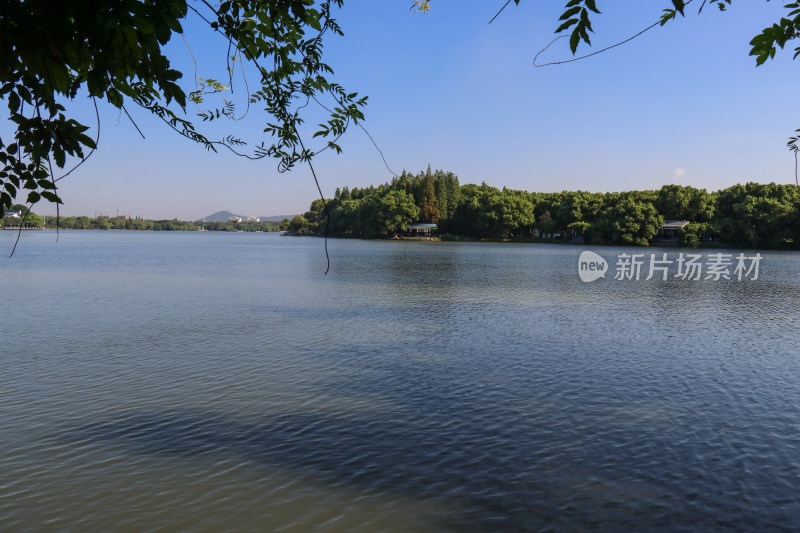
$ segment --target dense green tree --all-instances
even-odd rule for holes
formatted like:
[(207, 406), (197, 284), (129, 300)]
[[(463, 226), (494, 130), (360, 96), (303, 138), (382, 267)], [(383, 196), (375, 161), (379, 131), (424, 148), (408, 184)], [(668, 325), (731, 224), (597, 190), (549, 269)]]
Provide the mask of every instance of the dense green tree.
[(295, 215), (287, 226), (287, 232), (297, 234), (304, 234), (308, 232), (310, 226), (308, 220), (302, 215)]
[(331, 222), (329, 230), (331, 234), (348, 235), (360, 232), (356, 225), (357, 214), (363, 200), (356, 200), (348, 199), (340, 202), (339, 206), (331, 212)]
[(329, 211), (332, 207), (329, 208), (325, 200), (319, 198), (312, 201), (309, 210), (303, 215), (307, 222), (309, 228), (313, 231), (323, 232), (325, 227), (325, 222), (327, 218), (326, 209)]
[(743, 185), (737, 185), (719, 192), (717, 200), (717, 221), (720, 233), (726, 241), (736, 245), (755, 247), (779, 247), (785, 244), (800, 242), (796, 214), (797, 206), (800, 201), (800, 192), (797, 187), (789, 185), (747, 183)]
[(447, 184), (441, 172), (437, 171), (434, 177), (434, 185), (435, 189), (434, 193), (437, 201), (437, 209), (438, 213), (437, 222), (441, 222), (443, 219), (448, 219), (449, 209), (449, 198)]
[(488, 222), (485, 211), (485, 206), (482, 202), (482, 196), (487, 193), (483, 188), (473, 184), (468, 184), (461, 187), (460, 200), (453, 215), (446, 226), (446, 231), (453, 234), (475, 237), (483, 237), (487, 235), (488, 227)]
[(440, 217), (439, 205), (436, 193), (433, 177), (429, 166), (426, 175), (422, 180), (421, 191), (417, 204), (419, 207), (419, 215), (420, 221), (428, 223), (437, 223)]
[(691, 247), (696, 247), (700, 246), (702, 242), (718, 236), (717, 232), (714, 225), (710, 223), (700, 222), (691, 222), (678, 231), (680, 246)]
[(374, 237), (383, 235), (380, 225), (379, 216), (381, 205), (379, 196), (373, 191), (361, 199), (358, 204), (357, 209), (354, 213), (354, 235), (361, 237)]
[(456, 209), (460, 201), (461, 191), (458, 178), (453, 172), (443, 172), (441, 178), (445, 185), (446, 195), (448, 200), (446, 213), (440, 209), (440, 213), (445, 219), (449, 219), (453, 217)]
[(531, 235), (534, 222), (534, 205), (531, 196), (523, 191), (505, 189), (501, 191), (484, 183), (480, 187), (471, 184), (460, 187), (459, 200), (453, 216), (446, 225), (446, 231), (455, 234), (479, 237), (504, 238), (510, 236)]
[(643, 201), (640, 195), (626, 193), (608, 195), (610, 201), (600, 214), (597, 220), (589, 226), (587, 236), (588, 240), (593, 243), (602, 243), (647, 246), (664, 222), (651, 202)]
[(548, 231), (558, 230), (559, 232), (580, 234), (584, 233), (590, 224), (596, 220), (605, 203), (605, 196), (600, 193), (591, 193), (580, 191), (574, 192), (564, 191), (558, 195), (559, 203), (555, 211), (554, 221)]
[(534, 223), (534, 206), (527, 194), (522, 191), (504, 189), (500, 191), (487, 193), (483, 197), (485, 216), (488, 222), (488, 231), (491, 236), (503, 238), (524, 235), (531, 235)]
[(23, 215), (29, 212), (29, 208), (26, 206), (22, 204), (14, 204), (10, 206), (9, 211), (22, 213), (21, 214)]
[(539, 224), (540, 230), (545, 233), (551, 233), (559, 231), (557, 217), (559, 209), (564, 201), (563, 193), (538, 193), (535, 197), (534, 215)]
[(414, 204), (413, 197), (404, 191), (394, 190), (382, 197), (380, 201), (380, 208), (378, 216), (378, 233), (382, 235), (388, 235), (405, 230), (409, 223), (413, 222), (420, 215), (420, 209)]
[(31, 228), (40, 228), (44, 227), (44, 221), (42, 217), (35, 213), (29, 212), (24, 221), (24, 226)]
[(708, 222), (713, 217), (714, 211), (713, 197), (704, 189), (698, 189), (689, 186), (671, 185), (665, 185), (658, 191), (655, 205), (659, 212), (668, 220), (686, 220), (696, 222)]

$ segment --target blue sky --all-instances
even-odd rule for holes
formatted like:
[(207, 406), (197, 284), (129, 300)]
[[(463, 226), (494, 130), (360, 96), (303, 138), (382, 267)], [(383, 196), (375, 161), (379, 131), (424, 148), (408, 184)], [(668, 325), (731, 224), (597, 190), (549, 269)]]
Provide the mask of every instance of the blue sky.
[[(348, 89), (369, 96), (365, 125), (380, 146), (392, 170), (417, 172), (430, 166), (455, 172), (463, 183), (473, 182), (533, 191), (587, 190), (604, 191), (657, 188), (669, 182), (716, 190), (747, 181), (793, 183), (795, 161), (784, 145), (800, 122), (795, 91), (799, 69), (789, 49), (759, 68), (749, 54), (749, 40), (786, 11), (779, 2), (739, 0), (725, 14), (708, 6), (699, 16), (694, 6), (687, 7), (687, 17), (651, 31), (627, 44), (581, 62), (533, 69), (533, 56), (551, 41), (564, 1), (523, 0), (519, 6), (510, 5), (491, 25), (487, 24), (505, 0), (475, 2), (435, 0), (428, 15), (410, 13), (408, 0), (375, 1), (348, 0), (336, 17), (346, 35), (327, 40), (326, 59), (336, 72), (334, 78)], [(61, 182), (64, 214), (124, 213), (147, 218), (195, 219), (222, 209), (257, 216), (303, 212), (317, 194), (307, 167), (279, 175), (272, 160), (244, 161), (227, 154), (212, 154), (173, 134), (146, 113), (132, 112), (146, 139), (142, 139), (125, 116), (109, 105), (101, 106), (101, 148), (79, 171)], [(392, 179), (366, 134), (354, 127), (342, 141), (343, 154), (323, 154), (315, 164), (323, 191), (330, 197), (338, 185), (367, 186)], [(594, 16), (593, 46), (578, 51), (590, 52), (631, 36), (656, 20), (669, 0), (597, 1), (603, 14)], [(226, 46), (191, 20), (186, 23), (186, 37), (198, 61), (199, 77), (222, 77)], [(233, 133), (260, 142), (264, 113), (255, 107), (245, 120), (207, 131), (213, 138)], [(195, 66), (185, 44), (179, 39), (169, 45), (174, 65), (185, 72), (189, 90)], [(540, 61), (568, 59), (567, 41), (563, 38), (540, 57)], [(73, 105), (87, 124), (94, 124), (94, 111), (82, 99)], [(245, 102), (241, 79), (234, 81), (234, 100)], [(34, 210), (49, 214), (55, 211), (43, 204)]]

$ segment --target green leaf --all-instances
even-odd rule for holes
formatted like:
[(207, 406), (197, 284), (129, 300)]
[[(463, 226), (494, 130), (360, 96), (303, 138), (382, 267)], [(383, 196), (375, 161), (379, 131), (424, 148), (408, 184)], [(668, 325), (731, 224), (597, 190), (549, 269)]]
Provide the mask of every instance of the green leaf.
[(578, 28), (580, 31), (581, 38), (588, 44), (591, 45), (590, 39), (586, 30), (586, 27), (582, 25), (579, 25)]
[(96, 144), (94, 140), (84, 134), (80, 134), (78, 135), (77, 136), (77, 140), (82, 144), (92, 149), (96, 149)]
[(580, 6), (576, 6), (564, 12), (559, 19), (560, 20), (564, 20), (568, 19), (581, 11), (581, 7)]
[(573, 54), (575, 54), (580, 40), (580, 35), (577, 28), (572, 32), (572, 33), (570, 37), (570, 48)]
[(115, 89), (111, 89), (107, 91), (107, 100), (113, 105), (118, 108), (121, 108), (123, 104), (123, 97), (120, 92)]
[(317, 17), (316, 17), (311, 13), (309, 13), (306, 18), (305, 20), (307, 24), (313, 28), (318, 31), (321, 31), (322, 27)]
[(8, 107), (11, 113), (17, 113), (21, 103), (19, 96), (16, 92), (10, 92), (8, 99)]
[(56, 164), (60, 168), (64, 168), (66, 155), (63, 149), (54, 149), (53, 154)]
[(554, 33), (559, 33), (567, 29), (573, 25), (578, 23), (578, 19), (571, 19), (561, 24), (558, 28)]
[(38, 202), (40, 198), (40, 194), (39, 193), (35, 191), (31, 191), (28, 195), (27, 200), (28, 203), (34, 203)]
[(586, 0), (585, 3), (587, 8), (596, 13), (600, 14), (601, 12), (597, 9), (595, 0)]
[[(588, 16), (588, 11), (584, 9), (581, 13), (580, 20), (581, 18), (581, 25), (585, 27), (583, 33), (585, 33), (585, 30), (592, 31), (591, 23)], [(586, 40), (587, 40), (588, 43), (588, 37)]]
[(49, 191), (42, 191), (41, 196), (49, 201), (53, 203), (62, 204), (63, 204), (62, 200), (54, 193)]

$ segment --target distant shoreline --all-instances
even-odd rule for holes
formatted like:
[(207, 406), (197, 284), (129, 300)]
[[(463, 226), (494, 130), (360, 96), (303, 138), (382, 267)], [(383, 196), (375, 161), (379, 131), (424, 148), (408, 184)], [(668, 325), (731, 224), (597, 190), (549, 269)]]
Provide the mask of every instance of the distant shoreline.
[[(391, 242), (414, 242), (447, 243), (492, 244), (544, 244), (589, 247), (628, 247), (645, 249), (650, 248), (676, 248), (691, 250), (727, 248), (732, 249), (748, 249), (798, 251), (794, 248), (771, 248), (763, 247), (757, 248), (738, 246), (728, 243), (717, 241), (700, 243), (698, 247), (681, 246), (677, 243), (659, 242), (650, 243), (650, 245), (594, 243), (564, 241), (557, 239), (546, 239), (531, 237), (523, 237), (507, 239), (478, 238), (463, 236), (430, 237), (432, 238), (414, 237), (387, 238), (383, 237), (370, 238), (336, 235), (329, 235), (328, 238), (333, 239), (370, 241)], [(293, 237), (304, 237), (325, 238), (325, 235), (315, 234), (302, 234), (282, 233), (282, 235)]]
[(207, 232), (220, 233), (281, 233), (280, 230), (275, 231), (253, 230), (208, 230), (202, 229), (181, 230), (161, 229), (137, 229), (115, 228), (58, 228), (50, 226), (46, 227), (30, 228), (25, 228), (6, 226), (0, 229), (8, 231), (40, 231), (94, 231), (109, 232), (113, 231), (126, 232), (192, 232), (203, 233)]
[[(681, 246), (677, 243), (661, 242), (655, 242), (648, 245), (595, 243), (563, 241), (558, 239), (546, 239), (531, 237), (522, 237), (507, 239), (478, 238), (463, 236), (430, 237), (368, 238), (338, 235), (328, 235), (329, 239), (393, 242), (461, 243), (478, 244), (540, 244), (563, 245), (590, 247), (628, 247), (645, 249), (650, 248), (677, 248), (690, 250), (713, 249), (742, 249), (788, 251), (799, 251), (795, 248), (787, 247), (747, 247), (719, 241), (709, 242), (703, 242), (697, 247)], [(146, 232), (237, 233), (259, 233), (278, 234), (291, 237), (307, 237), (326, 238), (323, 234), (295, 234), (282, 231), (243, 230), (155, 229), (83, 228), (58, 228), (58, 231)], [(41, 227), (39, 228), (22, 228), (21, 231), (56, 231), (56, 227)], [(11, 232), (20, 231), (19, 227), (6, 226), (1, 229)]]

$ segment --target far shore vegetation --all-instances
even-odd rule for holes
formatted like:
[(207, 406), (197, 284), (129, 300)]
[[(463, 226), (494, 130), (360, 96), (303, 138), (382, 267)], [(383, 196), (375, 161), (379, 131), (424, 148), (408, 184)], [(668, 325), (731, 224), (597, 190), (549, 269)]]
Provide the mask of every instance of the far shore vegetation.
[(226, 221), (222, 222), (166, 220), (151, 220), (138, 217), (105, 215), (96, 217), (80, 216), (42, 216), (28, 210), (26, 206), (17, 204), (7, 211), (4, 217), (0, 220), (4, 228), (44, 229), (56, 229), (56, 222), (59, 229), (98, 230), (178, 231), (276, 232), (279, 230), (280, 222), (272, 221)]
[[(665, 185), (659, 189), (603, 193), (572, 191), (541, 193), (471, 184), (461, 185), (454, 173), (429, 169), (415, 174), (404, 172), (388, 183), (364, 188), (337, 188), (333, 198), (313, 200), (307, 213), (279, 222), (231, 220), (222, 222), (165, 220), (151, 220), (121, 216), (60, 216), (58, 222), (59, 229), (263, 232), (285, 231), (290, 235), (323, 235), (369, 239), (420, 238), (410, 230), (412, 224), (436, 225), (424, 238), (451, 240), (582, 243), (604, 245), (633, 245), (670, 244), (688, 247), (715, 246), (785, 249), (800, 249), (800, 188), (795, 185), (745, 183), (714, 192), (689, 186)], [(18, 203), (0, 221), (6, 229), (17, 228), (22, 224), (25, 229), (56, 228), (56, 216), (39, 216)]]
[[(313, 200), (307, 212), (281, 224), (281, 228), (294, 235), (312, 234), (362, 238), (407, 238), (411, 223), (437, 224), (433, 234), (441, 239), (457, 239), (535, 242), (577, 242), (590, 244), (639, 245), (666, 243), (690, 247), (722, 245), (757, 248), (800, 248), (800, 187), (792, 185), (745, 183), (714, 192), (689, 186), (666, 185), (657, 190), (598, 193), (579, 191), (542, 193), (472, 184), (461, 185), (453, 173), (440, 170), (412, 174), (405, 171), (390, 182), (365, 188), (337, 188), (333, 198)], [(665, 236), (665, 221), (680, 223)]]

